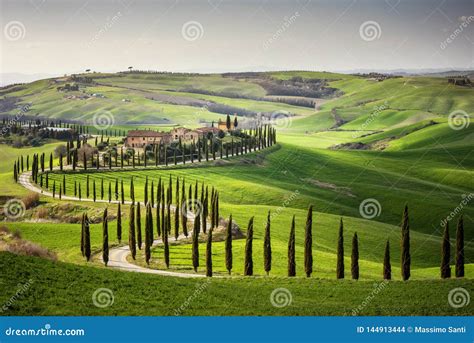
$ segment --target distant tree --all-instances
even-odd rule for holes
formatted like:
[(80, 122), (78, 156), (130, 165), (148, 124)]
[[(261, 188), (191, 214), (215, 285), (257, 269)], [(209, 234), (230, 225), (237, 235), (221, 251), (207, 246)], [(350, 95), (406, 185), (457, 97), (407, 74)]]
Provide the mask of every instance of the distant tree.
[(446, 221), (444, 231), (442, 242), (442, 254), (440, 271), (441, 273), (441, 278), (445, 279), (446, 278), (451, 278), (450, 255), (451, 246), (450, 248), (449, 226), (449, 223), (450, 222)]
[(231, 128), (231, 120), (230, 115), (227, 114), (226, 121), (226, 126), (227, 130), (230, 130)]
[(226, 268), (230, 276), (232, 270), (233, 264), (232, 240), (232, 215), (230, 215), (226, 231), (225, 250), (225, 254)]
[(134, 205), (133, 202), (130, 206), (129, 215), (129, 246), (131, 253), (133, 259), (135, 260), (136, 254), (136, 243), (135, 222), (135, 217), (134, 219), (135, 213)]
[(234, 116), (234, 129), (237, 129), (238, 123), (238, 121), (237, 116)]
[(313, 207), (311, 204), (308, 210), (305, 228), (305, 245), (304, 254), (305, 268), (305, 272), (307, 277), (310, 277), (313, 271), (313, 267), (312, 244), (312, 215)]
[[(118, 205), (117, 216), (117, 237), (119, 244), (120, 244), (122, 237), (122, 230), (121, 211), (121, 205), (119, 201)], [(94, 182), (94, 195), (95, 193), (95, 180)]]
[(200, 227), (199, 229), (200, 223), (200, 214), (199, 211), (194, 219), (194, 226), (192, 236), (192, 259), (194, 271), (197, 272), (197, 268), (199, 267), (199, 240), (198, 242)]
[(295, 216), (293, 216), (290, 231), (290, 233), (288, 245), (288, 277), (292, 277), (296, 276), (296, 267), (295, 254), (296, 256), (295, 249)]
[(352, 240), (352, 244), (351, 265), (351, 269), (352, 279), (357, 280), (359, 279), (359, 257), (358, 238), (357, 233), (355, 233)]
[(212, 234), (213, 229), (211, 227), (208, 233), (206, 248), (206, 276), (208, 277), (212, 277), (213, 273), (212, 256)]
[(103, 221), (102, 225), (103, 229), (103, 261), (106, 266), (107, 266), (109, 259), (109, 252), (108, 235), (108, 231), (107, 212), (107, 207), (104, 211), (103, 216)]
[(267, 216), (267, 220), (265, 229), (264, 240), (264, 269), (267, 275), (268, 275), (271, 270), (272, 264), (272, 254), (271, 245), (270, 224), (271, 226), (270, 219), (270, 211), (269, 211)]
[(337, 279), (343, 279), (344, 277), (344, 252), (343, 231), (343, 222), (342, 217), (340, 220), (339, 233), (337, 251), (337, 269), (336, 273), (337, 275)]
[(253, 274), (253, 225), (254, 217), (251, 217), (248, 224), (246, 241), (245, 250), (244, 274), (246, 276), (252, 276)]
[(383, 276), (384, 280), (391, 280), (391, 272), (390, 253), (390, 245), (389, 240), (387, 240), (385, 248), (384, 260), (383, 267)]
[(463, 216), (461, 215), (458, 220), (457, 226), (456, 237), (456, 264), (455, 271), (456, 277), (464, 277), (465, 273), (464, 272), (464, 265), (465, 261), (464, 254), (464, 233), (463, 220)]
[(95, 178), (93, 181), (93, 201), (96, 202), (96, 187)]
[(139, 250), (141, 250), (142, 246), (142, 241), (141, 222), (141, 217), (140, 202), (137, 203), (136, 212), (136, 223), (137, 241), (137, 245)]
[(401, 238), (401, 269), (402, 279), (405, 281), (410, 278), (410, 267), (411, 263), (410, 248), (409, 222), (408, 210), (408, 206), (406, 204), (405, 206), (402, 219), (401, 232), (402, 237)]
[(84, 226), (84, 257), (85, 255), (87, 261), (90, 261), (91, 253), (90, 233), (89, 220), (87, 214), (85, 215)]

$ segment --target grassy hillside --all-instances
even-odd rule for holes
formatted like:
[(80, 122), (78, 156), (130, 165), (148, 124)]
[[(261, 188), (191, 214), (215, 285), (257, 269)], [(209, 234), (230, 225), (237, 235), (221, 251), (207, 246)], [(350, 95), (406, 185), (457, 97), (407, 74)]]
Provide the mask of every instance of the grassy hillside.
[[(457, 309), (450, 306), (446, 300), (450, 290), (456, 287), (473, 288), (473, 280), (415, 281), (406, 283), (394, 281), (387, 284), (361, 281), (323, 281), (316, 279), (298, 278), (294, 279), (282, 278), (192, 279), (178, 279), (160, 276), (118, 272), (98, 268), (82, 267), (59, 262), (55, 263), (37, 258), (16, 256), (8, 253), (0, 253), (0, 266), (15, 266), (15, 268), (2, 268), (4, 277), (0, 286), (0, 302), (5, 303), (14, 295), (18, 287), (31, 279), (31, 286), (17, 298), (13, 305), (3, 314), (11, 315), (229, 315), (351, 315), (355, 309), (357, 315), (468, 315), (472, 313), (473, 304)], [(92, 295), (99, 288), (108, 288), (113, 292), (114, 300), (111, 306), (101, 308), (93, 306)], [(288, 306), (280, 308), (273, 306), (270, 300), (271, 293), (278, 288), (286, 288), (291, 294), (292, 301)], [(374, 291), (377, 287), (376, 297)]]

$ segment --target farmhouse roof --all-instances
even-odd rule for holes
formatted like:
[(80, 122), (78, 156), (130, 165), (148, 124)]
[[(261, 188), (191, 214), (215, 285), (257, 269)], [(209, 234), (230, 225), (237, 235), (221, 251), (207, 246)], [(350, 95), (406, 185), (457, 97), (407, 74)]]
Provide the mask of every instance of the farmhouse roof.
[(129, 130), (127, 134), (128, 137), (162, 137), (168, 135), (168, 133), (155, 131), (151, 130)]

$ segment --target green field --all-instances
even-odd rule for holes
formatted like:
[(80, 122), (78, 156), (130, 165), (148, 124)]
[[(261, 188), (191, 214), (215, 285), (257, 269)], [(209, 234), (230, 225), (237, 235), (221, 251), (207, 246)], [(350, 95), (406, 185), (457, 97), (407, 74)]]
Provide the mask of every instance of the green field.
[[(358, 314), (365, 315), (471, 315), (472, 305), (456, 310), (447, 304), (447, 293), (454, 287), (474, 288), (474, 208), (471, 201), (461, 204), (474, 190), (474, 125), (454, 131), (448, 118), (451, 112), (462, 109), (472, 122), (474, 106), (474, 89), (449, 85), (443, 78), (411, 77), (395, 78), (377, 82), (351, 75), (311, 72), (275, 72), (267, 75), (284, 80), (297, 76), (323, 79), (345, 94), (337, 98), (326, 100), (318, 110), (281, 103), (187, 92), (190, 88), (243, 96), (266, 96), (265, 89), (250, 80), (213, 75), (159, 74), (91, 74), (98, 85), (84, 87), (88, 93), (99, 92), (107, 97), (88, 100), (68, 100), (47, 80), (35, 82), (7, 95), (20, 97), (23, 103), (32, 102), (31, 112), (54, 118), (89, 120), (104, 109), (115, 115), (117, 129), (149, 127), (146, 121), (166, 118), (161, 125), (198, 126), (200, 120), (216, 120), (224, 116), (196, 107), (170, 104), (148, 99), (153, 94), (205, 100), (260, 112), (287, 111), (295, 115), (282, 125), (277, 125), (277, 146), (254, 155), (199, 165), (111, 171), (67, 173), (67, 195), (73, 194), (73, 181), (81, 183), (83, 198), (87, 175), (99, 185), (103, 178), (107, 190), (108, 182), (124, 180), (125, 198), (129, 199), (129, 182), (133, 175), (136, 199), (142, 202), (145, 177), (155, 182), (161, 177), (185, 180), (187, 185), (202, 182), (219, 190), (221, 217), (232, 215), (244, 234), (250, 217), (255, 216), (254, 250), (255, 278), (242, 277), (245, 239), (235, 240), (233, 277), (213, 278), (208, 290), (182, 314), (189, 315), (339, 315), (350, 314), (372, 291), (375, 283), (382, 281), (382, 266), (385, 242), (390, 239), (393, 279), (381, 294)], [(1, 278), (0, 288), (6, 300), (16, 284), (31, 276), (38, 281), (8, 314), (81, 314), (142, 314), (142, 304), (152, 304), (153, 314), (171, 315), (199, 284), (207, 281), (137, 274), (105, 269), (98, 258), (101, 251), (101, 223), (93, 224), (91, 230), (94, 261), (86, 263), (79, 252), (80, 224), (73, 223), (85, 210), (98, 221), (104, 207), (115, 216), (117, 204), (65, 201), (42, 196), (40, 206), (27, 210), (23, 219), (4, 222), (9, 228), (20, 230), (23, 238), (56, 252), (58, 263), (0, 253), (0, 263), (8, 275)], [(464, 213), (466, 272), (465, 280), (439, 280), (442, 227), (441, 222), (453, 211)], [(61, 142), (52, 142), (42, 147), (17, 149), (1, 146), (0, 192), (6, 198), (21, 197), (28, 192), (12, 180), (12, 163), (18, 156), (51, 151)], [(405, 203), (409, 207), (411, 236), (412, 281), (400, 282), (400, 220)], [(304, 222), (309, 204), (315, 205), (313, 228), (314, 272), (312, 279), (303, 278)], [(190, 243), (175, 243), (171, 237), (170, 270), (192, 273)], [(271, 222), (273, 265), (269, 278), (263, 275), (263, 234), (268, 211), (275, 214)], [(296, 218), (296, 257), (298, 278), (286, 278), (288, 235), (293, 214)], [(335, 281), (337, 237), (340, 217), (344, 219), (346, 280)], [(98, 287), (111, 288), (116, 296), (115, 305), (104, 310), (90, 306), (90, 294)], [(350, 281), (351, 237), (356, 231), (359, 237), (361, 281)], [(270, 292), (277, 287), (289, 288), (293, 296), (293, 304), (281, 310), (269, 304)], [(213, 244), (214, 272), (225, 277), (224, 241)], [(359, 207), (365, 199), (375, 199), (380, 205), (379, 215), (369, 220), (362, 217)], [(151, 268), (164, 269), (162, 245), (153, 248)], [(451, 259), (454, 264), (456, 215), (451, 222)], [(123, 209), (123, 242), (127, 242), (128, 204)], [(113, 219), (109, 225), (111, 244), (118, 245)], [(204, 272), (205, 243), (200, 244), (200, 273)], [(49, 175), (50, 182), (61, 183), (63, 175), (56, 172)], [(44, 207), (51, 217), (38, 221), (37, 214)], [(143, 252), (139, 251), (136, 263), (145, 267)], [(364, 144), (364, 149), (356, 149), (351, 143)]]

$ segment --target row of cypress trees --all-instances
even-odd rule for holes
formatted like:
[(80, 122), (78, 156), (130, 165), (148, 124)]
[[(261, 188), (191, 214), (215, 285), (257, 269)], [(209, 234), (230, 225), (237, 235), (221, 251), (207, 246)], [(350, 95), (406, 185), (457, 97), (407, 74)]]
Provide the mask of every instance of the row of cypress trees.
[[(194, 163), (196, 157), (199, 163), (204, 159), (209, 162), (209, 153), (214, 161), (218, 153), (221, 158), (244, 154), (271, 146), (276, 143), (276, 130), (268, 125), (247, 131), (248, 139), (242, 138), (239, 143), (234, 143), (234, 139), (229, 143), (223, 144), (222, 141), (218, 148), (214, 147), (214, 142), (205, 137), (203, 139), (199, 139), (197, 144), (193, 142), (189, 147), (189, 158), (185, 156), (186, 146), (179, 142), (180, 156), (177, 152), (177, 149), (173, 149), (173, 156), (170, 156), (168, 150), (169, 146), (161, 144), (155, 146), (154, 151), (155, 167), (162, 163), (167, 166), (171, 163), (177, 164), (179, 158), (184, 164), (188, 160)], [(66, 155), (59, 154), (58, 159), (61, 172), (64, 166), (64, 157), (66, 157), (66, 164), (71, 165), (75, 172), (79, 161), (78, 150), (81, 146), (81, 139), (76, 142), (76, 149), (73, 140), (67, 141), (66, 150)], [(21, 172), (29, 169), (29, 155), (26, 156), (26, 163), (23, 154), (14, 161), (13, 172), (13, 177), (16, 183)], [(134, 149), (132, 156), (124, 155), (123, 147), (120, 152), (120, 168), (124, 168), (124, 160), (130, 167), (130, 156), (132, 161), (132, 167), (141, 166), (140, 153), (136, 158)], [(83, 168), (86, 172), (90, 161), (90, 167), (95, 165), (96, 169), (100, 169), (99, 153), (92, 153), (89, 158), (85, 157), (87, 152), (83, 151), (83, 156), (79, 156), (83, 159)], [(40, 169), (43, 174), (45, 171), (45, 154), (33, 154), (33, 160), (37, 160), (37, 163), (32, 165), (32, 173), (37, 176)], [(106, 168), (106, 159), (109, 169), (113, 168), (112, 160), (115, 155), (115, 161), (114, 166), (118, 168), (118, 153), (114, 154), (110, 153), (103, 160), (103, 168)], [(53, 153), (49, 154), (49, 171), (53, 170), (54, 164)], [(149, 156), (145, 153), (143, 156), (144, 167), (147, 167)], [(86, 138), (82, 143), (88, 143)]]
[[(161, 230), (158, 216), (157, 221), (158, 235), (162, 237), (165, 265), (169, 268), (170, 259), (168, 237), (171, 231), (171, 194), (168, 190), (166, 199), (161, 206), (162, 215)], [(401, 275), (403, 280), (408, 280), (410, 276), (411, 260), (410, 256), (408, 207), (405, 206), (402, 217), (401, 232)], [(136, 247), (142, 248), (140, 203), (137, 203), (136, 211), (133, 202), (130, 206), (129, 223), (129, 247), (134, 260), (136, 256)], [(313, 206), (309, 206), (305, 225), (304, 256), (304, 268), (306, 276), (310, 277), (313, 271), (312, 238), (312, 218)], [(456, 235), (456, 246), (455, 273), (456, 277), (464, 277), (464, 228), (462, 214), (458, 220)], [(245, 248), (244, 276), (253, 276), (253, 255), (254, 217), (251, 217), (248, 224)], [(199, 235), (201, 231), (201, 225), (206, 222), (201, 220), (201, 215), (205, 216), (203, 211), (198, 211), (194, 219), (192, 238), (192, 260), (193, 268), (197, 273), (199, 265)], [(442, 243), (441, 278), (451, 278), (450, 254), (451, 246), (449, 235), (449, 225), (446, 221)], [(151, 203), (149, 201), (146, 206), (145, 229), (145, 261), (149, 264), (153, 242), (153, 219)], [(344, 254), (344, 225), (341, 217), (339, 228), (337, 251), (336, 278), (341, 280), (345, 277)], [(295, 215), (291, 222), (288, 246), (288, 263), (287, 276), (292, 277), (296, 276), (295, 231)], [(264, 251), (264, 270), (269, 275), (272, 265), (271, 234), (270, 236), (271, 218), (269, 211), (265, 227), (263, 247)], [(226, 226), (225, 241), (225, 266), (230, 276), (233, 267), (232, 236), (233, 223), (231, 214)], [(81, 251), (88, 261), (91, 255), (89, 222), (86, 213), (82, 219), (81, 242)], [(359, 239), (356, 231), (352, 238), (351, 265), (351, 277), (355, 280), (359, 280)], [(206, 241), (206, 275), (210, 277), (213, 275), (212, 255), (212, 245), (213, 229), (218, 225), (211, 224)], [(390, 256), (390, 241), (386, 240), (382, 275), (385, 280), (392, 280), (392, 275)], [(107, 209), (105, 209), (103, 217), (103, 261), (107, 266), (108, 258), (108, 240)], [(119, 202), (117, 221), (117, 236), (120, 243), (121, 237), (121, 210)], [(157, 214), (159, 214), (160, 205), (157, 206)], [(161, 198), (165, 199), (163, 191)], [(179, 231), (174, 238), (178, 238)], [(185, 234), (187, 238), (187, 230)]]

